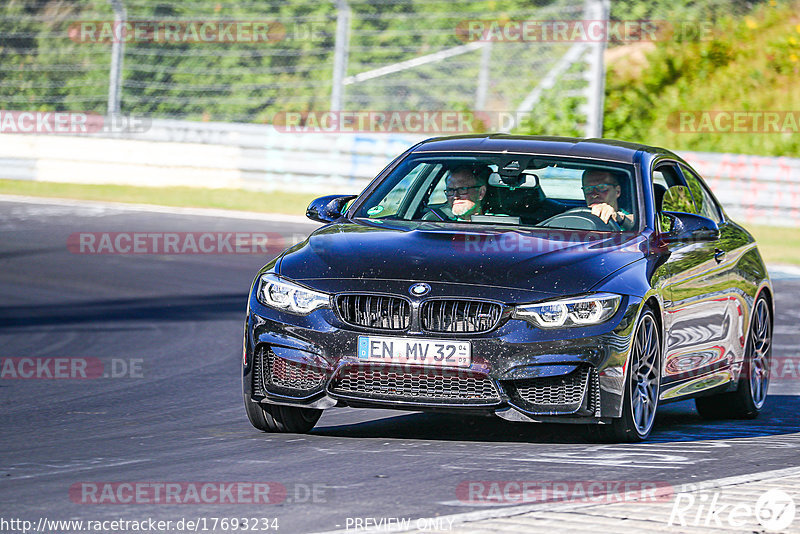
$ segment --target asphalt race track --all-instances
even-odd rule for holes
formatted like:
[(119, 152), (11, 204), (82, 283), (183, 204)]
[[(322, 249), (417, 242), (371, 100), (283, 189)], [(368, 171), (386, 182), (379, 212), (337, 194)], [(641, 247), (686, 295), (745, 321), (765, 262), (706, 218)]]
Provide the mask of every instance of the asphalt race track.
[[(650, 442), (637, 445), (594, 444), (581, 427), (514, 424), (491, 418), (466, 418), (405, 412), (343, 409), (327, 411), (310, 435), (263, 434), (251, 427), (243, 410), (240, 381), (241, 336), (247, 293), (255, 271), (269, 259), (263, 254), (84, 254), (74, 247), (76, 232), (266, 232), (277, 244), (313, 230), (313, 224), (148, 212), (86, 203), (24, 202), (0, 200), (0, 358), (4, 359), (0, 384), (0, 515), (33, 521), (59, 519), (196, 520), (218, 518), (277, 518), (281, 533), (344, 530), (355, 518), (430, 517), (480, 509), (460, 501), (457, 487), (467, 481), (508, 480), (639, 480), (677, 485), (800, 465), (800, 376), (797, 371), (772, 382), (767, 410), (756, 421), (710, 422), (700, 420), (691, 401), (662, 407)], [(235, 503), (161, 504), (146, 501), (92, 503), (94, 487), (110, 483), (275, 483), (270, 488), (286, 488), (286, 495), (274, 503), (247, 503), (246, 495)], [(773, 355), (800, 361), (800, 310), (789, 308), (800, 300), (800, 277), (776, 276), (777, 312)], [(88, 365), (90, 378), (49, 378), (65, 369), (41, 368), (31, 377), (14, 377), (22, 358), (67, 358), (68, 365)]]

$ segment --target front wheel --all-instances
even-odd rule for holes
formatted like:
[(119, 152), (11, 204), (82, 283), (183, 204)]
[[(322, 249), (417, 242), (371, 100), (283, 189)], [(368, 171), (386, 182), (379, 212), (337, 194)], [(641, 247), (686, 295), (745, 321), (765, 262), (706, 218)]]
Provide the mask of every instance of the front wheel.
[(645, 440), (649, 435), (654, 425), (659, 393), (661, 374), (661, 338), (657, 320), (653, 311), (648, 307), (643, 312), (636, 327), (629, 359), (629, 367), (625, 383), (625, 391), (623, 401), (622, 417), (613, 420), (612, 424), (596, 426), (599, 437), (605, 441), (624, 442), (636, 442)]
[(742, 374), (736, 391), (705, 397), (696, 397), (695, 402), (699, 414), (705, 419), (723, 419), (727, 418), (750, 419), (757, 417), (766, 401), (770, 375), (772, 322), (770, 309), (766, 298), (762, 296), (755, 303), (747, 344)]
[(245, 393), (244, 401), (248, 418), (254, 427), (265, 432), (288, 433), (307, 433), (313, 428), (321, 416), (323, 410), (310, 408), (272, 405), (268, 404), (263, 405), (253, 402)]

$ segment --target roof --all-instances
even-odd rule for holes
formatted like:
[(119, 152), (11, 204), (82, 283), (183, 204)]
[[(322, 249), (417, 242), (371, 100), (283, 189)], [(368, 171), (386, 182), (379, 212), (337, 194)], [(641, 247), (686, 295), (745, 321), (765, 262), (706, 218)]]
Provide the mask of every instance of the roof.
[(425, 152), (429, 151), (444, 152), (476, 151), (495, 152), (509, 152), (567, 156), (609, 160), (627, 163), (634, 163), (637, 152), (642, 151), (649, 153), (674, 155), (663, 149), (640, 144), (608, 139), (592, 139), (561, 137), (530, 136), (499, 134), (431, 138), (423, 142), (415, 148), (413, 152)]

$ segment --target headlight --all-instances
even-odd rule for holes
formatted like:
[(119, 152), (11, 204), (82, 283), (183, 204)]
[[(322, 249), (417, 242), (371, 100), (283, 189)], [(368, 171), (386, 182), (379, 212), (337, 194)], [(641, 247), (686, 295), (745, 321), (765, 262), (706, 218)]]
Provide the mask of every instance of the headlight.
[(330, 301), (329, 295), (308, 289), (271, 273), (267, 273), (261, 276), (256, 296), (259, 302), (266, 306), (301, 315), (306, 315), (319, 308), (328, 305)]
[(517, 306), (513, 313), (514, 318), (527, 320), (537, 326), (543, 328), (585, 326), (602, 323), (612, 317), (616, 311), (621, 300), (621, 296), (607, 293), (600, 293), (579, 297)]

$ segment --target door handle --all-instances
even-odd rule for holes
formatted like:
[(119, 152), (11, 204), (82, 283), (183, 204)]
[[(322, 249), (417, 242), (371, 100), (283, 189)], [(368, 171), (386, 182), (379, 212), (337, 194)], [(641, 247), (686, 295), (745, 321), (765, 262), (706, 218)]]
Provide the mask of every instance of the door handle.
[(716, 248), (714, 252), (714, 259), (718, 262), (716, 263), (720, 263), (725, 259), (726, 251), (722, 250), (723, 249)]

